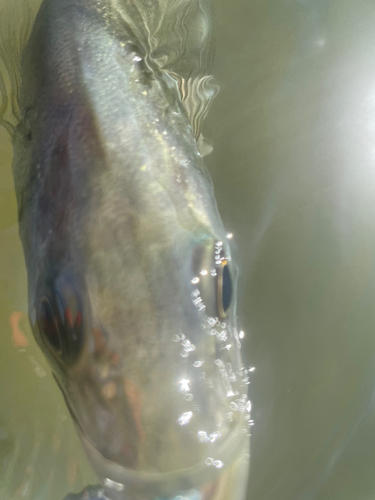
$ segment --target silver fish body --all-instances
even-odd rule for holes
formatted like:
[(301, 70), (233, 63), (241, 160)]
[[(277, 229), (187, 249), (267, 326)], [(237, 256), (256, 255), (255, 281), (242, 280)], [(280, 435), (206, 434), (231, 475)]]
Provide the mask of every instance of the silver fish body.
[(248, 464), (248, 430), (250, 403), (247, 398), (247, 374), (241, 360), (235, 308), (237, 272), (215, 201), (211, 181), (205, 169), (175, 80), (157, 66), (121, 12), (128, 3), (102, 0), (44, 0), (22, 59), (21, 119), (14, 136), (14, 175), (18, 202), (20, 230), (28, 273), (29, 313), (33, 331), (52, 368), (90, 460), (110, 499), (168, 499), (181, 495), (191, 499), (241, 499), (245, 493)]

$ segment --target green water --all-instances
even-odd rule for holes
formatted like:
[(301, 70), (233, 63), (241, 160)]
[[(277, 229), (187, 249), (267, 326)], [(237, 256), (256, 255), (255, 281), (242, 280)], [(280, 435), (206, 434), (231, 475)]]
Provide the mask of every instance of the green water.
[[(241, 269), (239, 322), (247, 334), (247, 363), (256, 367), (250, 386), (255, 425), (252, 429), (251, 471), (249, 487), (249, 500), (372, 500), (375, 496), (375, 385), (375, 95), (375, 3), (371, 0), (216, 0), (215, 5), (217, 48), (215, 76), (222, 88), (207, 118), (205, 134), (214, 144), (214, 152), (207, 158), (223, 220), (233, 234)], [(16, 226), (16, 206), (12, 185), (10, 143), (0, 130), (0, 290), (1, 349), (0, 354), (0, 468), (7, 462), (10, 477), (1, 475), (0, 499), (59, 500), (69, 491), (77, 490), (94, 480), (57, 389), (23, 319), (20, 325), (31, 344), (24, 350), (13, 347), (9, 319), (14, 310), (26, 310), (26, 292), (24, 264)]]

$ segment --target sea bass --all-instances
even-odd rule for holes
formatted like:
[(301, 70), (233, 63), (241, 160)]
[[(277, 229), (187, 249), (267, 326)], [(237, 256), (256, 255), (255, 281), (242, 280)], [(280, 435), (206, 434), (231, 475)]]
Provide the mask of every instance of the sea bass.
[[(245, 494), (248, 469), (250, 404), (247, 394), (248, 375), (241, 358), (241, 337), (236, 328), (236, 295), (237, 269), (231, 257), (228, 239), (218, 212), (212, 186), (197, 145), (200, 126), (183, 90), (188, 88), (189, 66), (160, 50), (157, 34), (162, 29), (161, 2), (117, 0), (45, 0), (38, 14), (22, 58), (20, 119), (13, 136), (14, 153), (13, 168), (18, 205), (20, 232), (28, 274), (29, 317), (33, 332), (51, 367), (89, 459), (103, 486), (86, 491), (78, 498), (108, 498), (114, 500), (147, 500), (184, 498), (194, 500), (241, 500)], [(159, 26), (151, 31), (147, 20), (159, 15)], [(175, 6), (200, 5), (199, 1), (168, 2)], [(171, 52), (178, 46), (178, 37), (170, 36)], [(204, 33), (203, 24), (196, 29)]]

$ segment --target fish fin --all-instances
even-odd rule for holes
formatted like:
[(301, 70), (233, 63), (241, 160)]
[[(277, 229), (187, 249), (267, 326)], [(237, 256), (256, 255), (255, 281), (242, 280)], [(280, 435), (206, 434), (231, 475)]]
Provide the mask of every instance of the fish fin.
[[(213, 82), (213, 75), (205, 75), (201, 76), (197, 75), (191, 75), (186, 79), (175, 73), (170, 73), (173, 78), (177, 81), (178, 86), (182, 103), (189, 118), (197, 142), (201, 141), (202, 146), (204, 142), (202, 132), (203, 124), (213, 100), (219, 91), (219, 86)], [(213, 150), (211, 149), (207, 154), (208, 154)]]
[(214, 38), (213, 34), (211, 4), (210, 0), (140, 0), (136, 2), (132, 0), (117, 0), (116, 6), (127, 27), (133, 34), (137, 41), (143, 48), (147, 58), (160, 69), (174, 79), (177, 83), (182, 104), (188, 116), (196, 141), (200, 137), (204, 121), (213, 99), (219, 91), (219, 86), (214, 83), (212, 72), (214, 53)]
[(208, 155), (212, 153), (213, 149), (213, 145), (205, 138), (204, 137), (202, 133), (201, 133), (197, 141), (198, 149), (202, 157), (208, 156)]
[(3, 2), (0, 8), (0, 17), (1, 21), (0, 26), (0, 125), (4, 127), (10, 135), (13, 135), (14, 129), (20, 119), (19, 110), (19, 103), (21, 80), (20, 82), (21, 55), (29, 37), (31, 29), (33, 16), (31, 8), (27, 0), (15, 0), (11, 2)]
[(219, 91), (219, 87), (214, 81), (212, 74), (214, 55), (214, 38), (212, 26), (211, 0), (159, 0), (165, 7), (166, 12), (163, 19), (163, 24), (154, 35), (157, 45), (152, 51), (151, 55), (163, 70), (175, 79), (177, 83), (182, 103), (189, 118), (196, 141), (200, 137), (205, 119), (214, 98)]

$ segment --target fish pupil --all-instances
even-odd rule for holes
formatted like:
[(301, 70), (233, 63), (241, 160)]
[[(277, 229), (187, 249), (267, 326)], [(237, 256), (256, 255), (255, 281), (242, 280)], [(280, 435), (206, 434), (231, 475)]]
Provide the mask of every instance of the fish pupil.
[(223, 269), (222, 284), (222, 307), (225, 314), (226, 314), (230, 306), (232, 298), (233, 293), (232, 282), (228, 266), (226, 264)]

